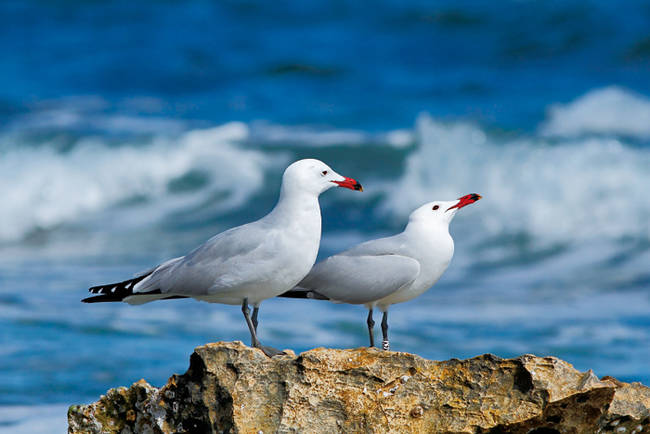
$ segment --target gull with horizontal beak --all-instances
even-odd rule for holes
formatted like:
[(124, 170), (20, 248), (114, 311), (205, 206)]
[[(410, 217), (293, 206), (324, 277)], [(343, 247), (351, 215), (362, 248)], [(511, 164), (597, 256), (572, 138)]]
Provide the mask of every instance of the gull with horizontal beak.
[[(353, 179), (341, 176), (321, 161), (313, 159), (304, 159), (293, 163), (284, 171), (279, 200), (271, 212), (257, 221), (230, 229), (215, 236), (185, 256), (171, 259), (131, 279), (116, 283), (91, 287), (89, 291), (95, 295), (81, 301), (88, 303), (103, 302), (123, 302), (135, 305), (163, 299), (190, 298), (213, 303), (240, 305), (249, 329), (253, 346), (261, 349), (269, 357), (281, 352), (261, 344), (257, 336), (257, 309), (262, 301), (276, 296), (292, 288), (305, 277), (315, 262), (321, 238), (321, 214), (318, 198), (321, 193), (335, 186), (362, 191), (361, 185)], [(255, 315), (250, 318), (249, 303), (255, 307)]]
[(411, 300), (425, 292), (438, 281), (448, 266), (454, 253), (454, 243), (449, 231), (449, 224), (460, 209), (482, 198), (477, 194), (469, 194), (454, 201), (440, 201), (427, 203), (411, 213), (405, 230), (397, 235), (365, 242), (319, 262), (295, 288), (280, 297), (324, 299), (339, 303), (362, 304), (369, 308), (367, 323), (370, 341), (370, 346), (374, 346), (373, 326), (374, 328), (373, 311), (377, 306), (383, 313), (382, 326), (383, 341), (383, 350), (389, 350), (388, 325), (388, 310), (391, 305)]

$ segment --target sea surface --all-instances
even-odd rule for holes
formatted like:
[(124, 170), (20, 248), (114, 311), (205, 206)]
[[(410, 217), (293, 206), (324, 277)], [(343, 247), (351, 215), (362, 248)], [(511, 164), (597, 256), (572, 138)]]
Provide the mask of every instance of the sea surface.
[[(399, 232), (412, 209), (431, 200), (450, 200), (475, 191), (485, 198), (458, 213), (451, 226), (457, 252), (446, 274), (427, 294), (390, 310), (392, 348), (434, 359), (464, 358), (490, 352), (506, 358), (526, 353), (559, 356), (582, 370), (650, 384), (650, 7), (643, 1), (406, 1), (360, 2), (318, 1), (60, 1), (12, 0), (0, 2), (0, 408), (0, 432), (64, 432), (66, 406), (93, 401), (108, 389), (144, 379), (160, 387), (172, 373), (184, 373), (193, 347), (209, 342), (250, 338), (238, 307), (178, 300), (138, 306), (80, 303), (90, 285), (122, 280), (171, 257), (182, 255), (218, 232), (263, 216), (276, 202), (282, 169), (298, 158), (315, 157), (363, 183), (363, 194), (337, 189), (322, 195), (323, 229), (320, 258), (362, 241)], [(260, 331), (263, 343), (300, 352), (319, 346), (346, 348), (366, 345), (365, 308), (317, 301), (274, 299), (262, 303)]]

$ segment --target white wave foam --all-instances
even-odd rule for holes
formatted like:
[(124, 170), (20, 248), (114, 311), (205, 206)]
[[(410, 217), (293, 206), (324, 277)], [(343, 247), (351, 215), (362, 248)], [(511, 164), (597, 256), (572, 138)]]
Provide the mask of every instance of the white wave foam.
[(489, 137), (478, 127), (463, 122), (444, 124), (424, 115), (417, 122), (418, 147), (407, 159), (404, 175), (391, 187), (387, 187), (388, 196), (382, 208), (403, 218), (415, 207), (428, 200), (453, 198), (472, 192), (481, 193), (485, 198), (475, 206), (466, 210), (466, 215), (481, 215), (478, 219), (470, 220), (476, 227), (472, 230), (494, 235), (525, 233), (549, 243), (581, 239), (635, 237), (650, 237), (650, 203), (647, 199), (646, 187), (650, 184), (650, 151), (629, 147), (614, 139), (593, 138), (567, 141), (551, 144), (541, 140), (524, 138), (504, 143)]
[(189, 131), (178, 138), (158, 137), (146, 145), (110, 147), (99, 139), (87, 138), (80, 141), (67, 153), (57, 152), (50, 147), (11, 147), (0, 160), (0, 198), (6, 206), (0, 207), (0, 241), (15, 240), (36, 229), (48, 229), (110, 207), (117, 203), (137, 197), (143, 197), (155, 202), (163, 212), (196, 202), (201, 198), (185, 195), (178, 199), (168, 191), (169, 182), (193, 171), (206, 173), (209, 185), (203, 187), (201, 197), (223, 195), (218, 207), (225, 209), (241, 206), (262, 184), (265, 169), (276, 161), (257, 151), (240, 149), (235, 143), (248, 138), (248, 128), (245, 124), (232, 122), (216, 128)]
[[(351, 145), (372, 146), (416, 147), (408, 155), (403, 173), (397, 180), (381, 177), (382, 167), (367, 176), (368, 192), (364, 198), (372, 198), (372, 191), (387, 193), (381, 208), (402, 219), (415, 207), (428, 200), (453, 198), (471, 192), (482, 193), (486, 199), (464, 211), (464, 220), (478, 226), (486, 235), (527, 234), (549, 243), (580, 239), (633, 237), (650, 238), (650, 204), (646, 198), (645, 186), (650, 185), (650, 152), (647, 148), (627, 146), (619, 140), (598, 136), (570, 139), (523, 138), (503, 140), (488, 134), (480, 128), (465, 122), (441, 123), (423, 114), (417, 121), (414, 131), (397, 130), (381, 133), (368, 133), (352, 130), (320, 130), (264, 124), (247, 125), (234, 122), (213, 129), (188, 131), (173, 140), (169, 134), (155, 137), (146, 144), (112, 146), (100, 139), (88, 137), (79, 141), (66, 153), (59, 152), (46, 144), (30, 147), (9, 144), (0, 161), (0, 200), (12, 206), (0, 207), (0, 241), (16, 240), (35, 230), (52, 228), (104, 210), (134, 198), (145, 198), (153, 209), (128, 217), (138, 225), (151, 223), (155, 216), (178, 210), (187, 210), (205, 202), (207, 198), (222, 197), (211, 209), (218, 211), (242, 206), (260, 188), (267, 169), (277, 169), (289, 159), (268, 150), (247, 150), (237, 144), (241, 142), (270, 145), (290, 142), (309, 147)], [(208, 175), (208, 183), (199, 190), (176, 195), (167, 190), (171, 181), (197, 171)]]
[(187, 123), (181, 120), (156, 116), (139, 116), (124, 114), (134, 110), (141, 112), (154, 112), (162, 110), (163, 102), (153, 98), (131, 98), (118, 103), (117, 108), (122, 109), (122, 113), (110, 113), (111, 104), (98, 96), (80, 96), (40, 102), (33, 107), (31, 111), (23, 115), (18, 116), (6, 127), (5, 131), (15, 133), (29, 133), (40, 130), (54, 130), (67, 131), (76, 130), (87, 131), (91, 130), (100, 131), (112, 134), (149, 134), (153, 135), (168, 134), (179, 134), (188, 129)]
[(650, 139), (650, 99), (627, 90), (616, 86), (612, 86), (590, 91), (569, 104), (555, 104), (549, 108), (547, 121), (540, 126), (540, 133), (546, 136), (573, 137), (592, 134), (620, 135), (626, 137), (634, 137), (642, 139)]
[(306, 126), (287, 126), (271, 124), (264, 122), (257, 122), (252, 125), (251, 141), (268, 145), (282, 145), (289, 144), (310, 147), (324, 147), (341, 145), (350, 146), (362, 146), (372, 144), (386, 144), (393, 147), (402, 148), (411, 144), (413, 139), (411, 132), (407, 130), (396, 130), (385, 133), (372, 134), (357, 130), (345, 129), (318, 129)]

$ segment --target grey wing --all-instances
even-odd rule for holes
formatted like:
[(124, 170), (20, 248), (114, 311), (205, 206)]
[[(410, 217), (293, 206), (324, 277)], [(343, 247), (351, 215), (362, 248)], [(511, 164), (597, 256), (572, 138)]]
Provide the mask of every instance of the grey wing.
[(168, 261), (155, 269), (149, 277), (138, 285), (135, 292), (146, 292), (159, 288), (163, 294), (169, 293), (185, 295), (206, 295), (210, 289), (214, 289), (215, 282), (222, 282), (224, 287), (238, 285), (244, 278), (241, 264), (246, 262), (248, 257), (258, 248), (263, 237), (256, 226), (248, 224), (225, 231), (215, 236), (185, 256)]
[(395, 255), (399, 255), (409, 257), (413, 257), (407, 249), (408, 243), (404, 238), (403, 232), (396, 235), (388, 237), (371, 240), (358, 244), (336, 255), (355, 256), (372, 256)]
[(419, 262), (414, 259), (400, 255), (386, 254), (384, 255), (350, 256), (344, 255), (335, 255), (315, 265), (307, 276), (297, 285), (297, 289), (312, 290), (326, 296), (333, 301), (355, 304), (366, 304), (380, 299), (396, 291), (413, 282), (419, 274), (420, 270)]
[(233, 257), (244, 256), (248, 254), (259, 247), (265, 236), (261, 231), (257, 224), (251, 223), (232, 228), (216, 235), (195, 249), (184, 257), (184, 264), (195, 266), (204, 263), (214, 264)]

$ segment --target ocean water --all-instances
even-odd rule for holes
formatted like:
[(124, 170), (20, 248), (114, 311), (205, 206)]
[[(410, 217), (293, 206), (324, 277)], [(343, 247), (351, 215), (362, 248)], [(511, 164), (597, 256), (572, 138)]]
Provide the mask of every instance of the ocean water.
[[(320, 258), (362, 241), (401, 231), (411, 210), (430, 200), (450, 200), (475, 191), (485, 198), (459, 212), (450, 227), (456, 242), (456, 255), (441, 281), (420, 298), (390, 309), (392, 348), (435, 359), (464, 358), (488, 352), (507, 357), (528, 353), (559, 356), (581, 369), (650, 385), (650, 43), (647, 36), (650, 8), (643, 2), (438, 2), (384, 2), (374, 5), (321, 2), (96, 1), (32, 1), (0, 3), (0, 264), (0, 432), (63, 432), (66, 405), (93, 401), (107, 389), (145, 379), (160, 387), (172, 373), (185, 371), (193, 347), (218, 340), (249, 340), (238, 308), (181, 300), (135, 306), (79, 303), (89, 286), (123, 279), (171, 257), (184, 254), (214, 234), (265, 215), (276, 201), (282, 169), (297, 158), (316, 157), (364, 184), (363, 194), (336, 189), (322, 195), (323, 229)], [(300, 352), (318, 346), (347, 348), (366, 345), (365, 308), (314, 301), (274, 299), (262, 303), (260, 331), (263, 343)]]

